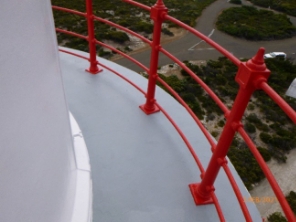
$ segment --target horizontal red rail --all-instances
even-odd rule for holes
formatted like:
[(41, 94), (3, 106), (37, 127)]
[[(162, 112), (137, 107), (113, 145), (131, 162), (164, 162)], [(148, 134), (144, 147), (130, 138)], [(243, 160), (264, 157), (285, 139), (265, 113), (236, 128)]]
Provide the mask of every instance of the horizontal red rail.
[(277, 103), (280, 107), (289, 117), (294, 123), (295, 125), (296, 123), (296, 113), (289, 105), (289, 104), (280, 97), (266, 82), (261, 82), (260, 87)]
[[(196, 123), (200, 128), (212, 147), (215, 147), (216, 145), (211, 135), (206, 129), (198, 118), (183, 99), (179, 96), (179, 94), (170, 87), (165, 81), (158, 77), (157, 80), (171, 93), (180, 104), (184, 107), (194, 120)], [(200, 163), (197, 162), (200, 169), (201, 169), (201, 165), (199, 166)]]
[(88, 15), (85, 13), (84, 13), (74, 10), (62, 7), (56, 6), (52, 6), (53, 9), (66, 12), (73, 14), (74, 14), (85, 17)]
[(164, 49), (162, 48), (160, 48), (160, 52), (161, 52), (169, 58), (176, 62), (179, 66), (187, 72), (211, 97), (216, 103), (224, 113), (226, 116), (229, 112), (229, 111), (227, 107), (225, 105), (219, 98), (204, 82), (191, 70), (183, 63), (174, 56)]
[(272, 173), (259, 152), (253, 142), (245, 131), (242, 127), (238, 127), (238, 131), (250, 149), (250, 150), (257, 161), (257, 162), (261, 168), (265, 175), (275, 194), (285, 214), (289, 221), (290, 222), (296, 221), (295, 217), (289, 206), (289, 205), (284, 195), (279, 186)]
[(89, 61), (89, 58), (88, 58), (84, 56), (79, 55), (79, 54), (68, 51), (63, 49), (59, 49), (60, 52), (63, 52), (68, 54), (73, 55), (75, 56)]
[(253, 221), (251, 216), (246, 205), (242, 195), (238, 186), (227, 164), (223, 164), (222, 166), (229, 180), (232, 187), (237, 198), (243, 213), (247, 222), (251, 222)]
[(148, 11), (151, 11), (151, 7), (145, 5), (135, 1), (131, 0), (124, 0), (122, 1), (133, 5)]
[(78, 34), (74, 32), (65, 30), (58, 28), (56, 28), (56, 31), (62, 33), (70, 35), (83, 39), (88, 40), (88, 37), (83, 35)]
[[(202, 173), (204, 172), (204, 169), (199, 159), (190, 143), (183, 132), (182, 131), (171, 117), (158, 103), (157, 105), (160, 109), (160, 110), (166, 117), (171, 123), (179, 134), (188, 148), (190, 152), (197, 164), (199, 168)], [(211, 192), (211, 196), (213, 197), (213, 201), (217, 211), (220, 221), (225, 221), (224, 214), (223, 216), (222, 210), (214, 192)]]
[(151, 45), (152, 41), (149, 40), (141, 35), (140, 35), (137, 33), (122, 26), (105, 19), (98, 17), (94, 16), (94, 20), (96, 20), (109, 25), (119, 29), (128, 33), (140, 39), (146, 43), (150, 45)]
[(115, 52), (119, 54), (133, 62), (148, 73), (149, 73), (149, 69), (141, 63), (136, 60), (130, 56), (119, 50), (102, 42), (96, 40), (96, 42), (95, 40), (96, 44), (98, 44)]

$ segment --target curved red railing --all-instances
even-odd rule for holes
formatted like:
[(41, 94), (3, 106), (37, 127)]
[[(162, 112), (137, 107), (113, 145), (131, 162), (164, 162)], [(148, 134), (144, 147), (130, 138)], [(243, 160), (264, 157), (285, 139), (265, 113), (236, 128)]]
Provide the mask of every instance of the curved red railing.
[[(234, 178), (227, 164), (226, 155), (235, 133), (238, 132), (245, 141), (258, 163), (264, 173), (280, 203), (287, 218), (291, 222), (296, 221), (295, 217), (286, 200), (284, 195), (268, 167), (254, 144), (245, 131), (240, 121), (250, 98), (254, 91), (258, 89), (264, 90), (282, 109), (296, 125), (296, 113), (267, 83), (270, 72), (266, 67), (263, 59), (264, 49), (259, 49), (258, 53), (251, 59), (246, 62), (242, 62), (218, 44), (201, 33), (191, 27), (168, 15), (167, 10), (162, 0), (158, 0), (154, 6), (150, 7), (132, 0), (122, 0), (125, 2), (150, 12), (151, 19), (154, 21), (153, 42), (136, 33), (126, 28), (105, 19), (92, 15), (92, 0), (86, 0), (86, 13), (61, 7), (53, 6), (53, 9), (75, 14), (86, 18), (88, 23), (88, 36), (84, 36), (67, 30), (56, 28), (56, 31), (83, 39), (89, 42), (89, 58), (80, 55), (63, 49), (59, 50), (61, 51), (88, 60), (90, 64), (89, 72), (95, 74), (102, 70), (98, 69), (98, 65), (112, 72), (129, 83), (146, 96), (146, 103), (139, 107), (147, 114), (151, 114), (158, 111), (162, 112), (175, 128), (181, 137), (191, 153), (201, 173), (201, 182), (197, 184), (190, 184), (189, 186), (196, 204), (199, 205), (214, 202), (220, 221), (225, 221), (221, 207), (215, 194), (213, 185), (217, 175), (222, 166), (228, 178), (240, 205), (246, 221), (252, 221), (250, 214)], [(189, 31), (212, 46), (239, 67), (236, 79), (240, 87), (231, 111), (225, 105), (211, 89), (183, 63), (160, 46), (160, 39), (161, 25), (164, 20), (170, 21)], [(158, 76), (157, 71), (158, 59), (159, 51), (175, 62), (189, 74), (211, 97), (224, 113), (226, 120), (227, 120), (217, 144), (198, 118), (178, 94), (163, 80)], [(185, 108), (202, 131), (212, 147), (213, 154), (207, 169), (205, 170), (185, 135), (168, 113), (156, 101), (154, 97), (155, 93), (156, 81), (160, 82)], [(150, 67), (148, 68), (128, 55), (95, 39), (94, 32), (94, 21), (98, 21), (122, 30), (140, 39), (151, 46), (151, 60)], [(96, 55), (96, 44), (109, 49), (123, 56), (136, 64), (149, 74), (147, 93), (146, 92), (119, 73), (112, 69), (98, 62)]]

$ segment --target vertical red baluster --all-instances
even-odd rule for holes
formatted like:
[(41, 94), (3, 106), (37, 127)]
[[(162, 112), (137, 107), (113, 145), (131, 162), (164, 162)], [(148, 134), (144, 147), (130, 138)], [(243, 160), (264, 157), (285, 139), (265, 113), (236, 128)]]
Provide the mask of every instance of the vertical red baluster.
[(89, 51), (90, 58), (89, 59), (90, 65), (89, 69), (85, 70), (93, 74), (97, 74), (99, 72), (103, 70), (101, 69), (99, 69), (97, 65), (96, 48), (95, 38), (94, 31), (93, 8), (92, 10), (92, 0), (86, 0), (87, 21), (88, 27), (88, 33)]
[(258, 87), (261, 81), (266, 81), (270, 74), (270, 71), (266, 68), (263, 57), (264, 53), (264, 49), (260, 48), (257, 54), (251, 59), (247, 62), (243, 62), (240, 64), (238, 72), (236, 76), (236, 80), (239, 84), (240, 88), (235, 100), (232, 108), (229, 114), (226, 115), (227, 120), (223, 130), (220, 138), (214, 151), (208, 167), (203, 175), (201, 175), (202, 179), (201, 183), (189, 185), (191, 192), (197, 205), (207, 204), (212, 203), (211, 196), (211, 192), (214, 191), (214, 183), (219, 171), (221, 166), (225, 163), (226, 159), (225, 158), (235, 134), (238, 127), (241, 123), (240, 122), (248, 103), (252, 94)]
[(152, 6), (151, 11), (150, 18), (154, 21), (153, 40), (151, 47), (150, 69), (149, 73), (148, 86), (147, 91), (146, 102), (145, 104), (140, 106), (141, 109), (147, 114), (151, 114), (159, 111), (159, 109), (155, 104), (156, 101), (155, 98), (156, 81), (158, 74), (157, 75), (158, 63), (159, 52), (160, 44), (161, 30), (163, 19), (164, 21), (164, 16), (166, 15), (168, 10), (167, 9), (163, 3), (162, 0), (158, 0), (154, 6)]

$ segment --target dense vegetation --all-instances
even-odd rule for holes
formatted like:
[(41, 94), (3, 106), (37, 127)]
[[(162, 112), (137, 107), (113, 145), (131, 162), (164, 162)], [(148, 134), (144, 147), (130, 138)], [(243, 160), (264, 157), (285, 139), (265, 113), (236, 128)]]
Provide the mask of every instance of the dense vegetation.
[[(262, 91), (258, 91), (253, 96), (248, 106), (243, 122), (245, 128), (251, 138), (263, 141), (264, 147), (258, 147), (258, 150), (266, 161), (270, 160), (272, 156), (280, 162), (285, 162), (286, 158), (285, 154), (291, 149), (296, 147), (296, 128), (280, 108), (269, 99)], [(167, 81), (181, 96), (189, 105), (193, 111), (198, 117), (207, 121), (217, 121), (216, 129), (211, 134), (216, 137), (220, 136), (217, 130), (223, 126), (225, 121), (219, 117), (224, 116), (219, 108), (199, 86), (187, 74), (183, 69), (182, 73), (186, 78), (180, 79), (175, 76), (160, 76)], [(235, 98), (238, 90), (238, 85), (234, 79), (238, 68), (225, 58), (221, 58), (217, 61), (208, 61), (207, 65), (199, 67), (187, 61), (183, 61), (189, 67), (225, 102), (230, 106)], [(248, 189), (252, 189), (252, 184), (259, 182), (264, 176), (256, 161), (243, 141), (237, 136), (233, 142), (229, 151), (228, 156), (238, 172)], [(287, 60), (280, 60), (270, 59), (266, 61), (268, 68), (273, 71), (269, 79), (269, 84), (281, 95), (282, 95), (290, 105), (296, 109), (296, 100), (284, 96), (286, 90), (296, 76), (296, 66)], [(260, 136), (256, 136), (257, 131)]]
[(241, 0), (230, 0), (229, 2), (233, 4), (242, 4)]
[(251, 0), (252, 3), (259, 6), (272, 9), (283, 12), (289, 15), (296, 16), (296, 0), (283, 0), (279, 1), (275, 0)]
[[(143, 10), (125, 3), (121, 0), (110, 0), (106, 1), (100, 0), (93, 0), (93, 9), (96, 16), (104, 18), (128, 28), (134, 31), (139, 32), (146, 37), (153, 32), (153, 25), (149, 15), (146, 11)], [(215, 0), (201, 0), (197, 1), (193, 0), (182, 1), (174, 0), (166, 0), (165, 3), (169, 10), (169, 14), (177, 18), (190, 26), (195, 26), (195, 21), (205, 7), (212, 3)], [(85, 19), (80, 16), (55, 10), (54, 11), (54, 16), (56, 27), (75, 32), (83, 35), (87, 35), (87, 24)], [(99, 22), (95, 22), (95, 35), (98, 40), (112, 40), (119, 43), (123, 43), (129, 40), (127, 34), (114, 28), (108, 26)], [(85, 51), (88, 51), (88, 46), (86, 41), (78, 38), (59, 33), (58, 36), (58, 41), (60, 45)], [(52, 0), (53, 5), (59, 6), (85, 12), (85, 0)], [(156, 0), (139, 0), (138, 2), (151, 6), (155, 4)], [(163, 28), (163, 32), (168, 35), (172, 35), (168, 28)], [(172, 26), (172, 24), (167, 24), (167, 27)], [(104, 53), (102, 49), (100, 53)]]
[(231, 8), (224, 10), (218, 18), (216, 25), (218, 29), (229, 34), (240, 38), (244, 38), (248, 40), (256, 41), (261, 40), (272, 40), (288, 38), (296, 35), (296, 27), (292, 24), (287, 16), (283, 14), (276, 14), (271, 11), (265, 10), (259, 10), (254, 7), (248, 6), (244, 6), (238, 7)]

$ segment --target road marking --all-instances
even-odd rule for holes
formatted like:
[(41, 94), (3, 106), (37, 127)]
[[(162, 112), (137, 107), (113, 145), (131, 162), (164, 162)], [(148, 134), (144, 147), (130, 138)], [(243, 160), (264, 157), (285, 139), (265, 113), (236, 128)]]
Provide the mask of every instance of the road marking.
[(189, 48), (188, 50), (193, 51), (195, 46), (199, 45), (201, 43), (205, 41), (203, 40), (201, 40), (201, 41)]
[[(189, 48), (188, 50), (193, 51), (196, 46), (205, 41), (203, 40), (201, 40), (201, 41)], [(211, 38), (210, 37), (214, 34), (215, 29), (213, 29), (207, 37)]]
[(215, 29), (214, 28), (208, 36), (210, 38), (214, 33)]
[(199, 49), (195, 49), (199, 51), (206, 50), (214, 50), (214, 48), (201, 48)]

